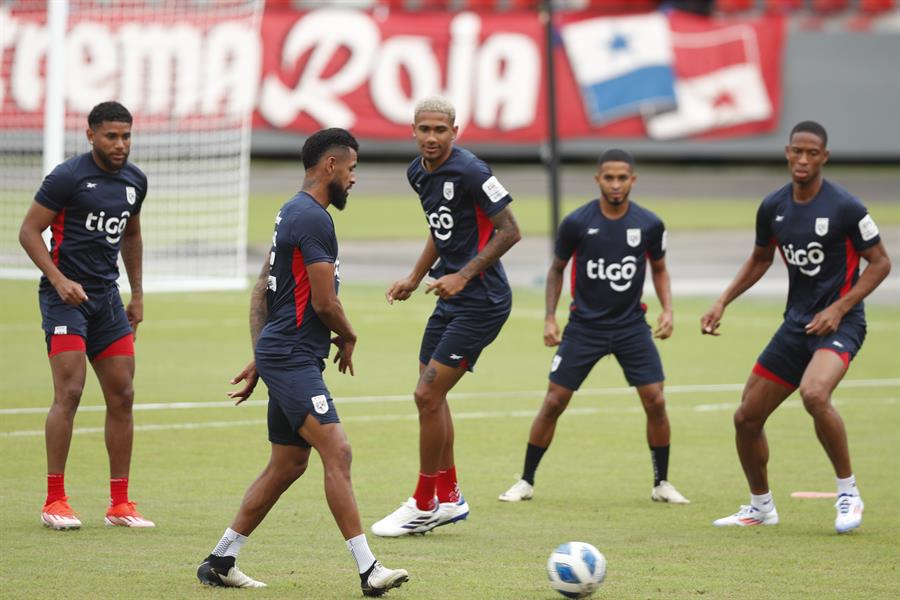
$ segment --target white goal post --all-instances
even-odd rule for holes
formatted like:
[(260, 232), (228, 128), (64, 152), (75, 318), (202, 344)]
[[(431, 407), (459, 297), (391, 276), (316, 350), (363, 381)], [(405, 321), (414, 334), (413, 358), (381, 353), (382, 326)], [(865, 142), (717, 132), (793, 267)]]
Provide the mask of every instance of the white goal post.
[[(18, 227), (45, 174), (64, 159), (89, 150), (85, 135), (87, 113), (99, 102), (117, 99), (134, 115), (131, 161), (147, 174), (150, 187), (141, 214), (144, 249), (144, 291), (239, 289), (247, 285), (246, 246), (250, 129), (262, 59), (259, 33), (264, 0), (14, 0), (0, 4), (0, 278), (36, 278), (39, 274), (18, 243)], [(51, 34), (61, 4), (63, 26)], [(122, 287), (128, 287), (122, 270)]]

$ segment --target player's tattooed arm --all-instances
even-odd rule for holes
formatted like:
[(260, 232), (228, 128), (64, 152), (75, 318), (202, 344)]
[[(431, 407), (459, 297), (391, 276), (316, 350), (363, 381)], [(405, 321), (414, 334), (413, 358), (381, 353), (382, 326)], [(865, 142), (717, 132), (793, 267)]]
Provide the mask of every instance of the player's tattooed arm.
[(550, 347), (558, 345), (561, 341), (560, 330), (555, 316), (561, 294), (564, 272), (567, 262), (555, 256), (547, 273), (545, 289), (545, 320), (543, 336), (544, 342), (546, 346)]
[(254, 286), (251, 296), (249, 321), (250, 321), (251, 346), (255, 350), (258, 339), (265, 324), (268, 316), (267, 301), (268, 277), (270, 268), (268, 254), (257, 281)]
[[(266, 296), (268, 287), (269, 261), (268, 254), (263, 268), (251, 294), (250, 311), (250, 329), (252, 348), (255, 349), (258, 338), (267, 319), (267, 309)], [(251, 360), (244, 369), (230, 380), (230, 384), (235, 385), (243, 381), (244, 385), (241, 389), (225, 393), (228, 397), (235, 400), (235, 404), (238, 405), (250, 397), (259, 379), (255, 364), (255, 360)]]
[(447, 274), (427, 286), (426, 293), (434, 293), (442, 298), (449, 298), (461, 292), (472, 278), (479, 275), (506, 253), (508, 249), (521, 239), (521, 234), (511, 210), (507, 207), (491, 218), (495, 231), (494, 235), (477, 256), (456, 273)]
[(492, 264), (498, 260), (515, 244), (522, 238), (518, 225), (510, 208), (508, 206), (491, 218), (495, 230), (495, 234), (478, 255), (459, 271), (460, 275), (469, 280), (483, 272)]

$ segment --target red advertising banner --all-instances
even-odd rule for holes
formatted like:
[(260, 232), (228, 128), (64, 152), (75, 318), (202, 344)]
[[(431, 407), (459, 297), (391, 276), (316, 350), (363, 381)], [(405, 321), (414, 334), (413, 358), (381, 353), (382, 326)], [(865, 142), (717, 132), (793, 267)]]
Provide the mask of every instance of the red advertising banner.
[[(67, 71), (67, 106), (70, 113), (85, 113), (94, 102), (116, 97), (143, 119), (174, 115), (187, 121), (233, 116), (253, 107), (253, 128), (304, 134), (326, 126), (346, 127), (364, 139), (396, 140), (408, 137), (414, 104), (423, 95), (442, 94), (453, 100), (465, 142), (536, 143), (546, 138), (546, 98), (544, 29), (535, 13), (445, 12), (411, 13), (326, 9), (302, 12), (281, 8), (264, 12), (259, 32), (225, 22), (190, 21), (156, 24), (113, 19), (94, 23), (74, 19), (70, 24)], [(781, 102), (780, 73), (785, 31), (783, 19), (769, 15), (756, 20), (722, 21), (673, 12), (612, 17), (570, 12), (559, 15), (553, 38), (561, 138), (630, 137), (666, 140), (693, 137), (733, 137), (769, 132), (777, 125)], [(4, 32), (0, 63), (0, 129), (32, 122), (41, 113), (46, 36), (42, 19), (0, 8), (0, 27)]]

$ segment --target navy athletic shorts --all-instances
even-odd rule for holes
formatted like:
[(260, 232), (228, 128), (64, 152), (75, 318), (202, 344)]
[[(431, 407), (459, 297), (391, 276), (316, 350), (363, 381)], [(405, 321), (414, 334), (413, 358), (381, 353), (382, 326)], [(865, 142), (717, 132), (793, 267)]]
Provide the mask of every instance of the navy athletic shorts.
[(570, 322), (564, 330), (561, 343), (552, 361), (549, 377), (551, 382), (571, 390), (578, 390), (595, 364), (606, 355), (613, 354), (622, 368), (630, 386), (639, 386), (664, 381), (664, 372), (658, 351), (653, 341), (650, 327), (644, 320), (633, 325), (612, 329), (594, 329), (576, 322)]
[(508, 301), (498, 304), (487, 301), (480, 303), (468, 301), (459, 304), (438, 299), (435, 308), (426, 325), (420, 349), (420, 362), (427, 365), (431, 359), (454, 368), (462, 366), (471, 372), (483, 349), (489, 345), (497, 336), (511, 313), (511, 296)]
[(312, 447), (299, 433), (299, 429), (308, 415), (313, 415), (321, 424), (340, 423), (331, 395), (326, 386), (322, 374), (325, 364), (321, 359), (304, 356), (291, 355), (274, 357), (257, 355), (256, 360), (256, 370), (269, 389), (268, 416), (269, 441), (277, 444), (299, 446), (307, 448)]
[(824, 349), (835, 352), (847, 366), (861, 348), (866, 335), (866, 325), (862, 319), (845, 318), (834, 333), (824, 336), (807, 335), (803, 325), (786, 321), (781, 325), (759, 357), (753, 371), (759, 375), (792, 388), (798, 387), (805, 371), (815, 352)]
[(92, 360), (109, 346), (132, 332), (118, 288), (115, 284), (92, 286), (82, 286), (89, 299), (77, 306), (67, 304), (61, 299), (53, 286), (48, 283), (42, 283), (39, 288), (39, 304), (42, 316), (42, 325), (49, 354), (51, 350), (51, 338), (55, 335), (77, 335), (84, 339), (88, 358)]

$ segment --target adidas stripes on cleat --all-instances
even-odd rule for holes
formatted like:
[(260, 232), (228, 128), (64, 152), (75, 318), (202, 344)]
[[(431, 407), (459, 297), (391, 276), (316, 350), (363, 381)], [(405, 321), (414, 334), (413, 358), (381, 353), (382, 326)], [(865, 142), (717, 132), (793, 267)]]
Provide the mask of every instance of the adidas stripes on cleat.
[(67, 496), (45, 505), (42, 509), (41, 516), (41, 521), (45, 526), (55, 530), (64, 530), (77, 529), (81, 528), (82, 524), (67, 501)]

